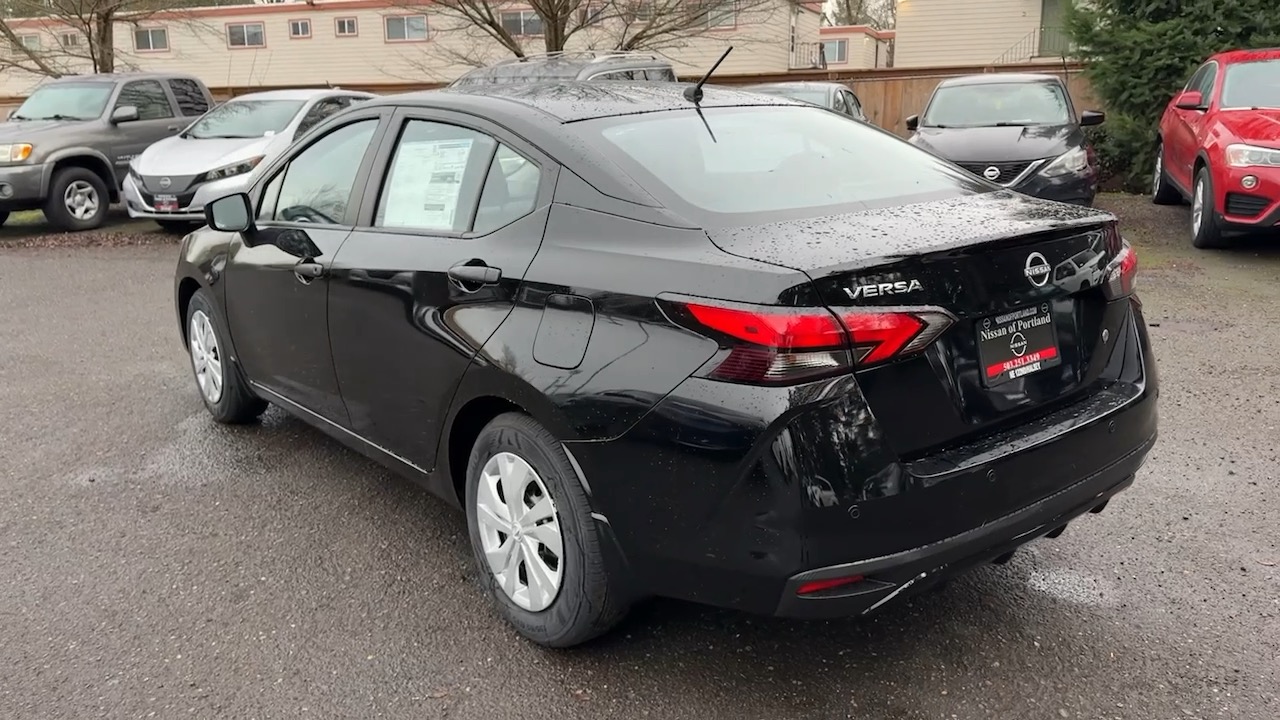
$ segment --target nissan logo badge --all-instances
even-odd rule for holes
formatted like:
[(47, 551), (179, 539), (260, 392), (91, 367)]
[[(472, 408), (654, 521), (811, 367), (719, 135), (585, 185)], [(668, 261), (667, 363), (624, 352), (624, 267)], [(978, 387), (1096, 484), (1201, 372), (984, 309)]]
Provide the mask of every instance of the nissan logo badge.
[(1027, 257), (1023, 272), (1031, 284), (1037, 287), (1043, 287), (1048, 282), (1051, 270), (1046, 258), (1040, 252), (1033, 252)]
[(1000, 169), (994, 166), (989, 166), (983, 172), (983, 176), (990, 181), (996, 181), (1001, 175)]
[(168, 189), (171, 185), (171, 179), (168, 177), (162, 177), (159, 181), (159, 186), (163, 189)]

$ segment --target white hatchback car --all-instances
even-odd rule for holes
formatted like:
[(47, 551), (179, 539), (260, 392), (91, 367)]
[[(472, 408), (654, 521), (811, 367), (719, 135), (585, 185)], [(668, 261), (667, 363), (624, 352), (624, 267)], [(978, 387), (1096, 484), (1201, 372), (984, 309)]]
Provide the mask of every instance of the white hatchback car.
[(132, 160), (123, 188), (125, 204), (130, 217), (155, 219), (165, 229), (181, 232), (204, 222), (204, 204), (213, 200), (243, 190), (249, 183), (256, 167), (277, 155), (322, 120), (353, 104), (376, 96), (370, 93), (337, 89), (299, 89), (244, 94), (209, 110), (181, 133), (152, 144)]

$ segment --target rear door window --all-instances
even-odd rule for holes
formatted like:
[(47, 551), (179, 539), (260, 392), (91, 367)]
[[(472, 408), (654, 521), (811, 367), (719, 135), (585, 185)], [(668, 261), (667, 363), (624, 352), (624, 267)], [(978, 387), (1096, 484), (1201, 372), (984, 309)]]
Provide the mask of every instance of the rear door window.
[(675, 82), (677, 79), (673, 70), (669, 68), (651, 68), (644, 71), (648, 81), (652, 81)]
[(201, 115), (209, 110), (210, 104), (202, 86), (195, 80), (188, 78), (171, 78), (168, 82), (171, 91), (177, 103), (179, 111), (183, 116), (193, 117)]
[(464, 232), (471, 227), (478, 200), (494, 156), (496, 141), (487, 135), (461, 126), (412, 118), (406, 122), (397, 143), (382, 189), (374, 221), (375, 226), (383, 228), (406, 228), (451, 234)]

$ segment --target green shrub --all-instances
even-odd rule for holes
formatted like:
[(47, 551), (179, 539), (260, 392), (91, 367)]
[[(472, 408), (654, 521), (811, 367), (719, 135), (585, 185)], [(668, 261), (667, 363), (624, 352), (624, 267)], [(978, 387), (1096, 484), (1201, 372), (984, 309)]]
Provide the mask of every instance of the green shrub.
[(1068, 30), (1081, 58), (1087, 62), (1086, 72), (1093, 89), (1108, 111), (1107, 123), (1091, 133), (1106, 175), (1131, 190), (1149, 191), (1149, 180), (1160, 117), (1168, 102), (1207, 57), (1222, 50), (1280, 46), (1280, 7), (1275, 0), (1095, 0), (1072, 8), (1068, 16)]

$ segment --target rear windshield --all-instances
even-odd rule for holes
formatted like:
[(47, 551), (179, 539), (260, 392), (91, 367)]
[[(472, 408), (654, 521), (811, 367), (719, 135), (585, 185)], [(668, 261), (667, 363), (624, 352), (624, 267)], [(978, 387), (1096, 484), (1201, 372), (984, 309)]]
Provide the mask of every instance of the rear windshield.
[(828, 95), (826, 91), (822, 90), (799, 88), (755, 88), (754, 91), (776, 96), (784, 97), (825, 107), (828, 103)]
[(816, 214), (821, 210), (836, 212), (986, 191), (994, 189), (960, 169), (881, 130), (820, 108), (797, 106), (706, 108), (700, 113), (684, 110), (599, 119), (580, 123), (580, 129), (638, 183), (669, 207), (690, 207), (709, 213), (755, 215), (780, 213), (794, 217)]

